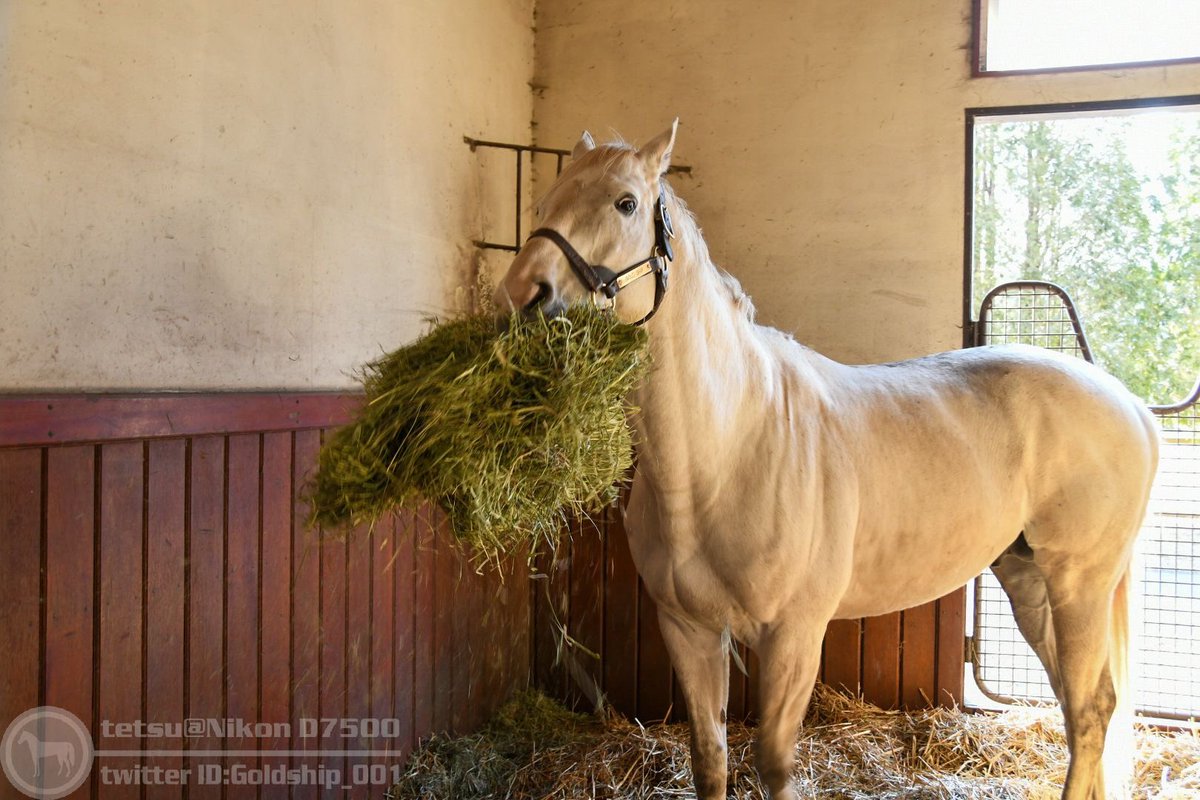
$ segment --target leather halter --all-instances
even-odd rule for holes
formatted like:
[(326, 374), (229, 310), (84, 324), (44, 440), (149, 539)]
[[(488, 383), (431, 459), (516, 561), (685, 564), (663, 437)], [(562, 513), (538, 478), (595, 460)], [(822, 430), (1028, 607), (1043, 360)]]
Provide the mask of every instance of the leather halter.
[(675, 235), (671, 218), (666, 205), (664, 195), (660, 192), (654, 211), (655, 243), (650, 256), (617, 272), (600, 265), (592, 265), (558, 232), (550, 228), (538, 228), (529, 234), (529, 238), (546, 238), (555, 244), (562, 252), (576, 275), (593, 296), (602, 295), (610, 301), (612, 307), (619, 292), (640, 278), (653, 274), (655, 278), (655, 294), (653, 308), (633, 325), (641, 325), (648, 321), (658, 310), (666, 293), (668, 277), (668, 262), (673, 260), (673, 250), (669, 242)]

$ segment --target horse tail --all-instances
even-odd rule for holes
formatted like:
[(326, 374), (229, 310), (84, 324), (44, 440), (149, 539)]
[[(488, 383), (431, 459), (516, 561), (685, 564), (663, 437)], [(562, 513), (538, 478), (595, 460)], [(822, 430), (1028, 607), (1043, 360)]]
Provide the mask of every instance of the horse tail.
[(1131, 564), (1127, 563), (1113, 594), (1109, 630), (1109, 669), (1116, 698), (1116, 707), (1107, 732), (1102, 765), (1106, 790), (1110, 798), (1129, 798), (1131, 790), (1136, 752), (1132, 682), (1130, 663), (1130, 587), (1132, 576)]

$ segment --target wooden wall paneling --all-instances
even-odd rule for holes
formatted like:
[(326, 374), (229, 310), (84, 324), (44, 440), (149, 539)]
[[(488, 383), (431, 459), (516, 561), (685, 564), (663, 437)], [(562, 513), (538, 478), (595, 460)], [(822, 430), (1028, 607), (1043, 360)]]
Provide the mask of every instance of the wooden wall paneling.
[[(318, 695), (319, 716), (322, 720), (346, 717), (347, 685), (346, 643), (347, 629), (347, 542), (325, 530), (315, 549), (319, 553), (320, 569), (319, 593), (320, 601), (320, 638), (319, 642), (320, 684)], [(337, 728), (323, 725), (319, 737), (321, 750), (343, 750), (343, 743)], [(319, 762), (327, 769), (338, 769), (345, 774), (346, 762), (344, 756), (323, 756)], [(340, 787), (321, 787), (321, 797), (335, 798), (341, 795)]]
[(433, 526), (434, 572), (433, 577), (434, 591), (433, 604), (431, 610), (434, 618), (433, 635), (433, 662), (435, 666), (433, 673), (433, 732), (447, 732), (451, 730), (454, 686), (454, 672), (457, 666), (453, 648), (454, 626), (455, 621), (453, 610), (457, 588), (458, 570), (455, 555), (452, 551), (443, 528), (444, 516), (436, 511), (433, 516), (437, 521)]
[(602, 673), (604, 689), (609, 702), (615, 709), (629, 716), (636, 715), (637, 692), (638, 628), (637, 619), (639, 582), (629, 549), (620, 509), (612, 508), (606, 516), (605, 547), (606, 590), (604, 594), (604, 629), (605, 655)]
[(416, 533), (413, 513), (401, 510), (392, 517), (392, 546), (390, 557), (381, 549), (376, 551), (376, 575), (386, 575), (392, 587), (392, 598), (386, 601), (393, 614), (392, 639), (393, 671), (391, 675), (392, 695), (391, 713), (387, 715), (399, 721), (398, 735), (390, 744), (397, 754), (396, 759), (401, 762), (411, 750), (414, 742), (415, 641), (414, 628), (414, 603), (417, 579), (415, 571)]
[(575, 523), (571, 543), (569, 619), (568, 625), (572, 637), (581, 647), (571, 646), (568, 651), (574, 662), (569, 671), (575, 708), (580, 711), (592, 711), (596, 706), (603, 687), (605, 566), (604, 561), (604, 544), (601, 527), (595, 520), (584, 518)]
[[(371, 623), (370, 660), (368, 672), (370, 707), (366, 716), (380, 720), (398, 719), (395, 700), (397, 663), (396, 656), (396, 617), (399, 612), (395, 581), (397, 521), (391, 514), (379, 521), (367, 540), (368, 568), (370, 572), (371, 598)], [(365, 741), (369, 749), (388, 753), (372, 757), (368, 762), (373, 766), (379, 764), (386, 766), (396, 761), (390, 754), (398, 751), (398, 736), (381, 727), (377, 735)]]
[[(38, 449), (0, 450), (0, 562), (4, 567), (6, 580), (0, 581), (0, 653), (4, 654), (4, 667), (0, 672), (0, 724), (5, 727), (21, 713), (40, 704), (41, 606), (42, 521), (43, 511), (42, 480), (42, 452)], [(92, 717), (90, 712), (81, 718), (86, 722)]]
[[(366, 524), (351, 531), (348, 542), (347, 620), (346, 639), (347, 683), (346, 718), (357, 721), (369, 719), (371, 715), (371, 669), (376, 621), (373, 615), (371, 553), (373, 548), (372, 533)], [(344, 784), (351, 787), (348, 797), (356, 799), (367, 797), (372, 787), (365, 781), (369, 758), (359, 755), (347, 756)], [(375, 743), (371, 738), (365, 737), (361, 728), (354, 736), (341, 738), (340, 746), (346, 749), (360, 751), (373, 749)], [(378, 620), (380, 625), (390, 625), (390, 620)], [(375, 792), (380, 792), (388, 787), (377, 787)]]
[(903, 611), (901, 650), (901, 707), (910, 710), (928, 707), (937, 693), (935, 683), (936, 650), (935, 646), (936, 614), (937, 605), (935, 601)]
[[(260, 602), (260, 720), (266, 724), (290, 722), (290, 701), (292, 688), (291, 639), (291, 605), (293, 496), (292, 434), (288, 431), (263, 434), (262, 451), (262, 466)], [(260, 740), (264, 753), (261, 762), (266, 769), (290, 765), (287, 757), (271, 757), (270, 752), (291, 750), (291, 741), (284, 737), (271, 737)], [(262, 796), (270, 800), (287, 798), (289, 786), (274, 784), (262, 787)]]
[[(45, 703), (67, 709), (95, 731), (99, 728), (93, 717), (93, 676), (95, 501), (96, 448), (91, 445), (47, 448), (46, 511), (46, 570)], [(0, 498), (0, 551), (20, 541), (21, 537), (4, 522), (8, 502)], [(22, 561), (10, 561), (6, 550), (0, 560), (10, 572), (0, 587), (1, 594), (12, 584), (21, 587)], [(0, 652), (6, 653), (6, 675), (14, 658), (18, 664), (29, 654), (0, 642)], [(12, 487), (2, 465), (13, 451), (0, 451), (0, 497)], [(0, 600), (0, 632), (11, 609), (6, 600)], [(92, 788), (86, 781), (70, 798), (87, 798)], [(6, 724), (8, 718), (5, 710), (0, 724)], [(0, 696), (7, 697), (7, 686)]]
[(439, 533), (451, 572), (451, 594), (444, 603), (442, 618), (447, 619), (450, 627), (449, 654), (444, 662), (450, 675), (449, 716), (449, 729), (457, 733), (466, 732), (472, 726), (474, 713), (478, 708), (472, 708), (471, 681), (478, 656), (474, 636), (478, 610), (478, 593), (476, 575), (447, 524)]
[(938, 706), (954, 706), (962, 703), (964, 691), (965, 594), (964, 587), (938, 600), (937, 623), (938, 627), (936, 683), (937, 695), (934, 700)]
[(570, 544), (561, 538), (552, 551), (548, 549), (539, 555), (537, 575), (534, 582), (535, 601), (537, 610), (534, 652), (534, 673), (537, 686), (555, 698), (566, 698), (567, 684), (566, 671), (559, 658), (561, 628), (566, 625), (569, 618), (570, 556)]
[[(186, 584), (185, 562), (187, 443), (184, 439), (167, 439), (147, 442), (146, 539), (145, 719), (157, 721), (184, 720), (185, 674), (184, 632), (186, 611), (184, 588)], [(146, 786), (146, 797), (163, 800), (183, 797), (183, 786), (156, 784)], [(147, 767), (177, 770), (188, 766), (181, 757), (147, 757)], [(146, 738), (145, 747), (152, 750), (178, 750), (182, 744), (177, 738)]]
[[(224, 617), (225, 611), (224, 550), (225, 436), (205, 436), (192, 439), (190, 457), (190, 506), (186, 542), (188, 570), (186, 635), (187, 639), (187, 715), (191, 718), (224, 718), (226, 709), (224, 691)], [(224, 749), (224, 741), (210, 731), (207, 735), (186, 739), (187, 749), (208, 750)], [(222, 797), (221, 786), (199, 783), (189, 786), (188, 800), (205, 800)], [(220, 761), (213, 758), (188, 758), (193, 770)]]
[[(320, 552), (317, 533), (308, 527), (307, 520), (310, 510), (301, 490), (307, 480), (315, 463), (320, 445), (320, 432), (315, 430), (298, 431), (294, 434), (292, 475), (293, 491), (292, 539), (291, 684), (292, 751), (312, 751), (320, 749), (319, 737), (310, 735), (301, 726), (301, 720), (319, 718), (320, 711), (321, 662)], [(291, 767), (317, 769), (320, 759), (308, 754), (291, 758)], [(310, 800), (318, 794), (315, 786), (301, 785), (291, 789), (294, 797)]]
[[(104, 444), (101, 450), (100, 526), (99, 676), (99, 719), (115, 721), (133, 721), (143, 718), (143, 646), (144, 492), (144, 445), (140, 442)], [(101, 782), (98, 795), (103, 798), (139, 798), (141, 789), (131, 785), (107, 785)], [(138, 750), (144, 745), (138, 737), (102, 737), (96, 748)], [(105, 765), (125, 768), (141, 766), (141, 756), (108, 759)]]
[[(226, 668), (225, 672), (226, 714), (229, 718), (253, 721), (260, 721), (258, 702), (259, 684), (258, 662), (260, 651), (259, 633), (260, 627), (259, 588), (261, 472), (260, 453), (261, 437), (257, 433), (228, 436), (226, 480), (226, 564), (224, 582), (226, 597), (225, 633)], [(235, 783), (225, 788), (226, 798), (233, 800), (248, 800), (256, 796), (256, 786)], [(230, 750), (258, 750), (259, 738), (236, 736), (227, 737), (225, 747)], [(261, 766), (257, 756), (234, 756), (227, 759), (227, 764), (251, 768)]]
[(834, 620), (829, 623), (825, 639), (824, 656), (824, 682), (836, 689), (844, 690), (856, 695), (861, 691), (861, 620)]
[(637, 694), (636, 714), (638, 719), (647, 724), (664, 720), (673, 712), (672, 695), (673, 675), (668, 654), (661, 634), (656, 608), (644, 585), (639, 580), (638, 613), (638, 656), (636, 672)]
[(865, 700), (885, 709), (894, 709), (898, 707), (900, 698), (900, 645), (901, 613), (897, 612), (863, 619), (863, 645), (862, 692)]
[(414, 513), (414, 579), (413, 618), (414, 676), (411, 694), (413, 721), (413, 747), (421, 739), (434, 730), (433, 701), (435, 689), (434, 646), (435, 624), (435, 592), (436, 546), (434, 534), (434, 518), (429, 508), (422, 508)]

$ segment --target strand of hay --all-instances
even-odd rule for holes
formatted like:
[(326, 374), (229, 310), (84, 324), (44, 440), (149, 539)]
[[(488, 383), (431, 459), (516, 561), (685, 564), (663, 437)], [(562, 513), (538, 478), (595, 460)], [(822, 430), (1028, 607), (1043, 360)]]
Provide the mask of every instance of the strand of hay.
[[(908, 713), (882, 710), (818, 684), (797, 748), (797, 787), (801, 796), (858, 800), (898, 798), (1024, 800), (1060, 797), (1067, 756), (1060, 715), (1055, 709), (1020, 708), (1001, 714), (979, 714), (943, 708)], [(635, 800), (694, 797), (688, 754), (689, 733), (685, 724), (642, 726), (614, 715), (599, 717), (575, 714), (532, 690), (515, 698), (480, 733), (460, 738), (434, 736), (412, 754), (404, 777), (388, 794), (394, 800), (481, 800), (485, 798), (576, 800), (595, 798)], [(1200, 796), (1200, 740), (1194, 732), (1167, 733), (1139, 726), (1135, 797), (1141, 800), (1176, 800)], [(728, 729), (730, 760), (729, 796), (744, 800), (765, 800), (752, 766), (752, 727), (730, 722)]]
[(625, 399), (642, 377), (649, 363), (645, 332), (592, 307), (581, 304), (554, 318), (515, 315), (498, 321), (492, 314), (476, 314), (438, 325), (418, 341), (365, 366), (361, 375), (368, 400), (356, 422), (339, 430), (323, 448), (309, 494), (312, 524), (333, 528), (370, 523), (392, 508), (415, 505), (422, 497), (438, 503), (447, 512), (455, 535), (482, 559), (495, 559), (528, 543), (532, 552), (561, 533), (566, 517), (595, 512), (615, 498), (615, 486), (631, 465), (632, 445)]

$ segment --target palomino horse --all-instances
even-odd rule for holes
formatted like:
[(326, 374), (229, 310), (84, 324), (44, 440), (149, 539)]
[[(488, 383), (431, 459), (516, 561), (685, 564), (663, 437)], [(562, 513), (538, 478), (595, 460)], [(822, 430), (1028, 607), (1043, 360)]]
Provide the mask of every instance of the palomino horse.
[[(639, 150), (623, 144), (596, 145), (585, 132), (570, 163), (537, 207), (541, 224), (518, 254), (496, 292), (501, 305), (555, 313), (576, 300), (615, 301), (622, 320), (645, 322), (652, 347), (653, 372), (636, 393), (639, 459), (625, 520), (635, 564), (657, 606), (661, 629), (688, 706), (696, 793), (703, 800), (725, 797), (727, 769), (725, 729), (728, 677), (727, 631), (756, 650), (762, 667), (756, 765), (771, 798), (791, 798), (795, 739), (818, 671), (822, 637), (829, 620), (878, 615), (929, 601), (961, 586), (990, 564), (1008, 593), (1021, 631), (1041, 658), (1065, 715), (1071, 757), (1063, 798), (1101, 800), (1105, 795), (1102, 757), (1108, 725), (1126, 678), (1128, 566), (1158, 460), (1156, 425), (1142, 404), (1111, 376), (1084, 362), (1025, 346), (976, 348), (887, 365), (845, 366), (823, 357), (776, 330), (754, 324), (752, 306), (735, 280), (715, 267), (692, 216), (663, 180), (675, 138), (675, 125)], [(669, 286), (664, 271), (673, 246)]]

